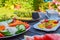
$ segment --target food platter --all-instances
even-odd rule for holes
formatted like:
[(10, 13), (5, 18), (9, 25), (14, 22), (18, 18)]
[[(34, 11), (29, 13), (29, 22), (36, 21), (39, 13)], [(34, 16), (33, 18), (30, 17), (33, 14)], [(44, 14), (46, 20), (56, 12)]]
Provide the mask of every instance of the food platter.
[[(42, 26), (42, 28), (40, 27), (37, 26), (40, 25), (43, 20), (41, 20), (41, 21), (37, 23), (34, 25), (33, 24), (33, 28), (40, 30), (47, 31), (55, 31), (59, 28), (60, 24), (59, 22), (55, 27), (54, 27), (50, 29), (48, 28), (43, 28), (45, 26)], [(48, 24), (49, 24), (49, 23), (48, 22)]]
[[(30, 25), (21, 21), (18, 22), (18, 21), (14, 20), (15, 22), (12, 21), (12, 22), (11, 22), (11, 20), (8, 22), (5, 21), (5, 22), (0, 22), (0, 38), (10, 38), (10, 37), (13, 37), (24, 33), (30, 29)], [(19, 23), (19, 25), (16, 25), (16, 23), (15, 22)], [(10, 25), (10, 23), (12, 23), (13, 22), (13, 25)], [(9, 22), (10, 22), (10, 23)], [(20, 23), (19, 22), (20, 22)], [(22, 22), (22, 23), (21, 23)], [(20, 23), (21, 23), (21, 24)], [(15, 26), (14, 25), (15, 25)], [(4, 29), (5, 28), (5, 29)], [(19, 28), (19, 29), (18, 29)]]

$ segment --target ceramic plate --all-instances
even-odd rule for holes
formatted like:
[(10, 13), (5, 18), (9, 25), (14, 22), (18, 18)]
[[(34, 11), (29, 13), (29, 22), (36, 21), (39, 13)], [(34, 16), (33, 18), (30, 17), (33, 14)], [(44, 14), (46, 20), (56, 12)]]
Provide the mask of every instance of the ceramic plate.
[[(60, 22), (58, 23), (56, 27), (49, 29), (44, 28), (44, 29), (38, 27), (38, 24), (41, 24), (41, 22), (36, 23), (34, 26), (33, 24), (33, 28), (40, 30), (47, 31), (56, 31), (60, 25)], [(43, 21), (43, 20), (42, 19), (42, 21)]]

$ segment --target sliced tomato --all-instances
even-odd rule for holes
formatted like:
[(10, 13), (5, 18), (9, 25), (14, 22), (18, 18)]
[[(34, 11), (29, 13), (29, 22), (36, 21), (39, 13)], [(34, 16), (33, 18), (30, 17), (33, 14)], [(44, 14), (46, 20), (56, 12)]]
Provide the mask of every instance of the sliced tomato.
[(26, 22), (21, 23), (24, 24), (26, 29), (30, 27), (30, 25)]
[(57, 24), (58, 24), (58, 21), (55, 21), (52, 23)]
[(31, 26), (29, 24), (25, 24), (26, 29), (27, 29)]
[(46, 19), (45, 18), (44, 22), (48, 22), (50, 20)]
[(45, 28), (50, 29), (52, 28), (52, 25), (49, 25)]
[(1, 33), (0, 32), (0, 37), (4, 37), (5, 36)]

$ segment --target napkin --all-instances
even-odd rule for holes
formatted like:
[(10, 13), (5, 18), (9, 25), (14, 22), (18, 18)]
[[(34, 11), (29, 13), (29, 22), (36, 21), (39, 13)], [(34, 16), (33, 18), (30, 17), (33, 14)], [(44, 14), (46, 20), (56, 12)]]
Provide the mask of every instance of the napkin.
[(39, 11), (39, 15), (41, 20), (44, 19), (48, 19), (48, 16), (47, 18), (46, 13), (40, 12)]
[(50, 19), (59, 20), (60, 18), (58, 12), (55, 10), (46, 10), (46, 14), (47, 12), (46, 16)]

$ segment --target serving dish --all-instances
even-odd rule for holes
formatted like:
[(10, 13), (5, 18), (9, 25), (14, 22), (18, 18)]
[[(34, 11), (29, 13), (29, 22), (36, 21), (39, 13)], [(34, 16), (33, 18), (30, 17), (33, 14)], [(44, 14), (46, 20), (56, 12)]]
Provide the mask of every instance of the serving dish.
[[(42, 20), (34, 25), (33, 25), (33, 28), (38, 29), (38, 30), (43, 30), (43, 31), (56, 31), (59, 27), (60, 26), (60, 22), (57, 23), (57, 25), (51, 23), (52, 25), (55, 25), (55, 27), (51, 27), (51, 25), (49, 25), (49, 23), (47, 23), (47, 24), (45, 23), (44, 25), (41, 24), (41, 22), (43, 22), (44, 20)], [(48, 20), (53, 20), (53, 19), (48, 19)], [(46, 26), (47, 25), (47, 27), (44, 27), (44, 25)], [(39, 24), (41, 27), (39, 27)], [(57, 21), (57, 20), (54, 20)], [(45, 24), (46, 24), (46, 25)], [(48, 27), (49, 26), (49, 27)]]
[(11, 21), (13, 22), (9, 21), (11, 23), (4, 22), (0, 22), (0, 38), (8, 38), (16, 36), (24, 33), (30, 29), (30, 25), (28, 23), (17, 20), (15, 20)]

